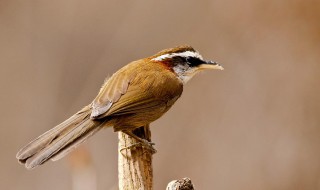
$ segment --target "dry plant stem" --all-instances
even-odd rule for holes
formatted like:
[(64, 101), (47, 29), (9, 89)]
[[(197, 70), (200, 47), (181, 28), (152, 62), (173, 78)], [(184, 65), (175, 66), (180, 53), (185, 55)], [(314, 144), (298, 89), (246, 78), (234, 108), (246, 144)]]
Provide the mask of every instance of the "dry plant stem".
[[(118, 137), (119, 138), (118, 149), (118, 166), (119, 190), (133, 190), (137, 189), (142, 190), (151, 190), (153, 182), (152, 163), (152, 152), (146, 148), (136, 144), (140, 142), (135, 139), (120, 131)], [(139, 137), (150, 141), (151, 137), (149, 126), (144, 127), (140, 127), (132, 132)], [(131, 148), (122, 149), (126, 147), (130, 147)], [(138, 146), (130, 146), (132, 145), (136, 145)]]
[(194, 187), (190, 179), (191, 178), (183, 178), (179, 180), (174, 180), (170, 182), (167, 186), (166, 190), (194, 190)]

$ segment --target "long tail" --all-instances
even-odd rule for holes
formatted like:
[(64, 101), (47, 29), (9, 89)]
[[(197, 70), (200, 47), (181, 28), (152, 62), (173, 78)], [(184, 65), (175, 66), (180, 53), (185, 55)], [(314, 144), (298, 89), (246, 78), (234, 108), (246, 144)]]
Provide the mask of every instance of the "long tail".
[(51, 129), (40, 136), (28, 144), (17, 153), (16, 157), (20, 163), (25, 164), (25, 168), (31, 169), (35, 168), (35, 167), (44, 163), (50, 159), (55, 161), (61, 158), (71, 151), (83, 142), (102, 128), (103, 121), (94, 121), (90, 119), (91, 110), (90, 106), (86, 106), (86, 107), (62, 123)]

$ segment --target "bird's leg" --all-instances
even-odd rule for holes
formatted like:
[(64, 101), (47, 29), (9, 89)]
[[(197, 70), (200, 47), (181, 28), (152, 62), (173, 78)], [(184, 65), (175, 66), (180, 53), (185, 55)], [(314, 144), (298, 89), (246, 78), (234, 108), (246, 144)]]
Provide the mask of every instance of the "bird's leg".
[(138, 146), (142, 146), (151, 151), (152, 155), (153, 154), (157, 152), (155, 148), (152, 146), (156, 144), (152, 142), (150, 142), (147, 140), (139, 137), (131, 131), (127, 131), (126, 130), (122, 131), (122, 132), (135, 139), (140, 142), (136, 143), (135, 143), (121, 149), (120, 148), (120, 152), (121, 152), (126, 149), (130, 149)]

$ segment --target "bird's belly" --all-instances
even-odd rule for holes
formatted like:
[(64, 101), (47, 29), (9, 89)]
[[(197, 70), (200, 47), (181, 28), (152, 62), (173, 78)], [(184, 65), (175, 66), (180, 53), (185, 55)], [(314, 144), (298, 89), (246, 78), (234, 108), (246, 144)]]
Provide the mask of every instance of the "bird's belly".
[(134, 114), (130, 114), (126, 115), (118, 116), (112, 118), (113, 121), (112, 121), (114, 128), (115, 131), (128, 130), (132, 130), (136, 128), (144, 126), (160, 118), (164, 113), (168, 111), (169, 107), (165, 106), (162, 106), (152, 110), (147, 110), (144, 112), (138, 112)]

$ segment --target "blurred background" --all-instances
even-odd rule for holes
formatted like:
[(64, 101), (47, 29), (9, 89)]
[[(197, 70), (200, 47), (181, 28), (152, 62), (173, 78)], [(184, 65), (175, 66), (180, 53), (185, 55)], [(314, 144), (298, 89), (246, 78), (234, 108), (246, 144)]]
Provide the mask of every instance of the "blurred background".
[[(205, 58), (214, 60), (224, 65), (225, 71), (207, 71), (196, 77), (188, 83), (181, 98), (165, 116), (152, 124), (153, 141), (158, 151), (153, 160), (155, 189), (164, 189), (169, 181), (187, 176), (191, 178), (197, 189), (242, 190), (254, 189), (265, 190), (311, 190), (320, 189), (320, 21), (320, 1), (310, 0), (244, 0), (166, 1), (66, 0), (46, 1), (0, 0), (0, 68), (1, 101), (0, 140), (1, 152), (0, 189), (14, 189), (35, 190), (72, 189), (75, 177), (87, 181), (92, 189), (117, 189), (117, 135), (111, 128), (101, 131), (71, 155), (57, 162), (50, 162), (30, 172), (18, 163), (14, 155), (25, 144), (70, 116), (92, 100), (96, 95), (105, 78), (131, 61), (152, 55), (162, 49), (187, 44), (197, 49)], [(85, 170), (91, 172), (90, 177), (80, 174)]]

